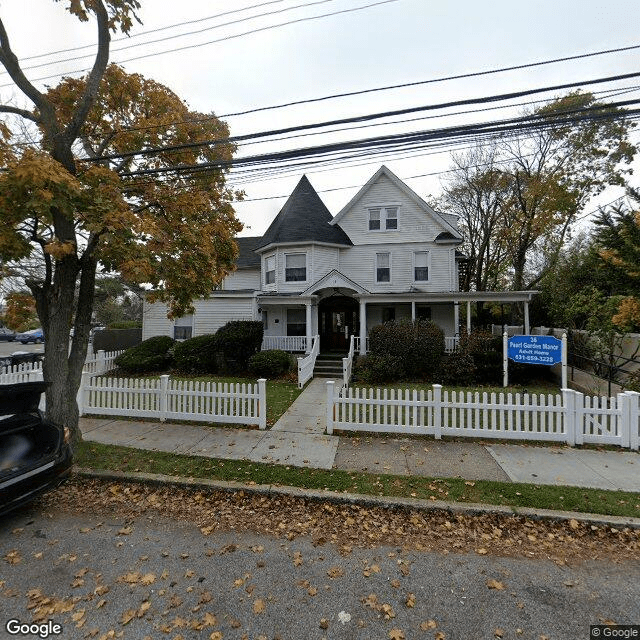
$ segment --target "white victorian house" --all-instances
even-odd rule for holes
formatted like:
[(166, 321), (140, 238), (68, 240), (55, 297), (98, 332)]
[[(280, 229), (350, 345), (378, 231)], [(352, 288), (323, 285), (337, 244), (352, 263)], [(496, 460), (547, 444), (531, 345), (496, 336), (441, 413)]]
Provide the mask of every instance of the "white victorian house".
[(523, 302), (525, 311), (525, 333), (529, 333), (528, 320), (528, 303), (535, 292), (460, 292), (458, 269), (465, 257), (456, 249), (462, 242), (456, 216), (438, 213), (383, 165), (336, 216), (332, 216), (306, 177), (302, 178), (264, 235), (237, 238), (240, 255), (237, 261), (237, 270), (224, 279), (221, 289), (212, 292), (209, 298), (195, 301), (193, 314), (173, 321), (167, 319), (167, 305), (145, 303), (143, 317), (143, 340), (159, 334), (181, 339), (214, 332), (230, 320), (262, 320), (264, 327), (263, 349), (279, 348), (291, 351), (311, 351), (313, 337), (319, 336), (319, 351), (347, 351), (351, 336), (355, 336), (355, 352), (366, 353), (366, 335), (371, 327), (392, 319), (427, 318), (439, 325), (445, 334), (449, 351), (453, 346), (459, 333), (459, 304), (467, 304), (467, 327), (470, 331), (470, 303), (478, 301)]

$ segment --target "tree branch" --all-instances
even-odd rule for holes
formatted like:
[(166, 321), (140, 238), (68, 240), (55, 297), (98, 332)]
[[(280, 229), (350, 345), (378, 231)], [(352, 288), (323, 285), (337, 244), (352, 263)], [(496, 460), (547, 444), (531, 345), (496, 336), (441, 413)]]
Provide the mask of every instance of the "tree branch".
[[(0, 18), (0, 61), (3, 65), (12, 79), (18, 87), (34, 104), (40, 113), (40, 119), (34, 122), (44, 122), (48, 125), (53, 126), (54, 130), (57, 131), (57, 124), (53, 107), (46, 99), (25, 76), (21, 68), (17, 57), (12, 50), (5, 27)], [(30, 119), (34, 119), (32, 114)]]
[(96, 0), (93, 7), (98, 23), (98, 49), (93, 67), (87, 79), (84, 92), (65, 131), (65, 137), (71, 142), (76, 139), (96, 98), (100, 84), (108, 63), (110, 43), (109, 20), (107, 11), (102, 0)]
[(26, 110), (11, 106), (7, 105), (0, 105), (0, 112), (6, 113), (10, 113), (18, 115), (26, 119), (28, 119), (36, 123), (40, 123), (40, 119), (34, 114)]

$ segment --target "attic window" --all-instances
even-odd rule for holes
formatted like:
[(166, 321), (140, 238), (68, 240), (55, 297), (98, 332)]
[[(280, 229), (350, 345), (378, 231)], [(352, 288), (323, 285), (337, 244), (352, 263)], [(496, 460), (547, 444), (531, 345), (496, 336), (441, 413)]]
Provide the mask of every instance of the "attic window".
[(395, 206), (382, 206), (369, 208), (369, 231), (398, 230), (398, 206), (394, 205)]

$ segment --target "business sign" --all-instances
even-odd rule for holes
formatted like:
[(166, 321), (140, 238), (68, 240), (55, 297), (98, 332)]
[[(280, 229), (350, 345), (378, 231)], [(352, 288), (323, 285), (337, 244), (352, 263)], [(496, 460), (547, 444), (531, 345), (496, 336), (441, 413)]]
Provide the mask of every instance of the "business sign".
[(527, 364), (550, 365), (562, 362), (562, 341), (552, 336), (519, 335), (508, 338), (507, 357), (516, 362)]

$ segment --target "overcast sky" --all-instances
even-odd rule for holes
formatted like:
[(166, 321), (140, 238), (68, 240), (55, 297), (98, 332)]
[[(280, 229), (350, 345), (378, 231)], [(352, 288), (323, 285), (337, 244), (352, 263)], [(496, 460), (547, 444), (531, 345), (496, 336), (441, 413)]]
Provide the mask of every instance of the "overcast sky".
[[(111, 61), (122, 62), (128, 72), (137, 72), (167, 85), (194, 109), (220, 115), (309, 98), (518, 65), (640, 43), (638, 0), (544, 0), (534, 3), (509, 0), (440, 2), (425, 0), (390, 0), (370, 7), (380, 0), (283, 0), (268, 2), (257, 0), (142, 0), (141, 24), (132, 29), (131, 39), (113, 42)], [(518, 71), (381, 92), (226, 118), (233, 135), (319, 121), (541, 87), (639, 71), (640, 49)], [(64, 12), (65, 0), (0, 0), (0, 14), (19, 59), (95, 43), (95, 22), (81, 23)], [(447, 171), (451, 164), (449, 152), (428, 155), (420, 150), (403, 159), (392, 157), (363, 158), (350, 164), (359, 166), (328, 165), (305, 171), (334, 216), (383, 162), (423, 197), (439, 196), (446, 174), (415, 178), (411, 176)], [(241, 235), (261, 235), (282, 206), (284, 199), (264, 199), (289, 194), (303, 173), (294, 171), (284, 175), (252, 177), (248, 183), (233, 175), (229, 181), (245, 189), (248, 201), (236, 206), (239, 218), (248, 226)], [(519, 107), (485, 113), (443, 117), (241, 147), (239, 156), (394, 132), (425, 129), (513, 116)], [(62, 74), (87, 69), (92, 59), (79, 57), (91, 48), (29, 60), (24, 66), (50, 63), (52, 59), (75, 58), (58, 64), (27, 70), (29, 79), (55, 76), (35, 83), (54, 85)], [(6, 74), (0, 75), (0, 101), (26, 104), (12, 91)], [(620, 190), (609, 190), (591, 205), (609, 201), (621, 194)], [(630, 87), (639, 83), (634, 78), (601, 88)], [(303, 19), (360, 7), (364, 9), (308, 20)], [(156, 38), (169, 38), (159, 43), (134, 46)], [(638, 91), (624, 94), (624, 99), (637, 97)], [(152, 33), (143, 33), (172, 25), (176, 27)], [(220, 27), (222, 22), (239, 21), (235, 24)], [(231, 14), (203, 20), (227, 11)], [(166, 52), (181, 47), (191, 47), (180, 51)], [(175, 37), (190, 31), (202, 32)]]

